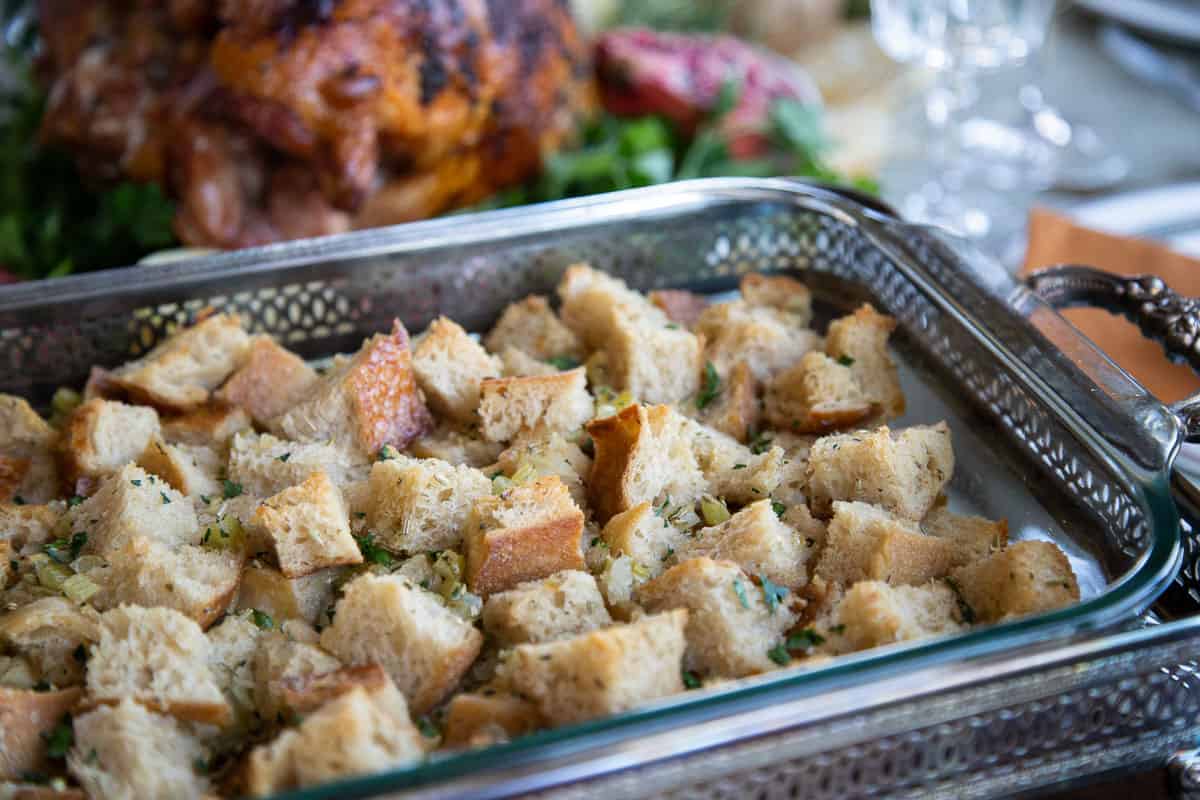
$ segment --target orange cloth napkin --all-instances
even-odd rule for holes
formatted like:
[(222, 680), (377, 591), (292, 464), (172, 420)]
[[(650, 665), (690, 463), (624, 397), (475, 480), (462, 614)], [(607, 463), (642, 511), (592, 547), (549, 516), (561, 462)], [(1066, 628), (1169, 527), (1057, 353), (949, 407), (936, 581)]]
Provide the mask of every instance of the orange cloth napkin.
[[(1153, 241), (1104, 233), (1080, 226), (1063, 215), (1044, 209), (1034, 209), (1030, 216), (1027, 254), (1020, 274), (1025, 275), (1044, 267), (1068, 263), (1087, 265), (1125, 275), (1156, 274), (1176, 291), (1191, 296), (1200, 296), (1200, 260), (1185, 256)], [(1160, 345), (1144, 338), (1136, 326), (1126, 320), (1099, 309), (1077, 308), (1062, 312), (1069, 320), (1161, 401), (1174, 402), (1200, 390), (1200, 378), (1190, 367), (1169, 362)]]

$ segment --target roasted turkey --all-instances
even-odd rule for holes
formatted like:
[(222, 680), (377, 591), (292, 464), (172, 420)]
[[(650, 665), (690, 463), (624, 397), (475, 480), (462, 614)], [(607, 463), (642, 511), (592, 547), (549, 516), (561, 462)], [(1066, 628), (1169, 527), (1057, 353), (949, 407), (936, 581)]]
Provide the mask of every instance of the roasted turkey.
[(536, 174), (545, 155), (564, 145), (594, 101), (587, 45), (576, 29), (564, 0), (135, 0), (39, 0), (38, 11), (44, 44), (40, 71), (50, 88), (42, 139), (73, 151), (84, 173), (97, 180), (124, 178), (161, 182), (178, 201), (176, 232), (189, 245), (230, 248), (411, 220), (476, 202)]

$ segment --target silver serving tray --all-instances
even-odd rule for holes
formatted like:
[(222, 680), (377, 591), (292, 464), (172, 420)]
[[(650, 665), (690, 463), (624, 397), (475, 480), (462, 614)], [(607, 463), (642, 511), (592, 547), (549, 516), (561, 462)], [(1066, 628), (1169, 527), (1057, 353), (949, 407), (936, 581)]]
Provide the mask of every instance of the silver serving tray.
[[(433, 758), (428, 764), (294, 793), (305, 798), (388, 795), (492, 797), (561, 789), (574, 794), (824, 797), (955, 787), (949, 796), (982, 796), (1012, 782), (1016, 764), (1030, 786), (1073, 774), (1059, 757), (1039, 772), (1032, 761), (1125, 733), (1150, 700), (1112, 706), (1122, 689), (1081, 692), (1181, 661), (1172, 642), (1200, 642), (1200, 623), (1182, 622), (1121, 635), (1175, 578), (1182, 555), (1179, 520), (1169, 489), (1169, 465), (1187, 426), (1175, 412), (1160, 405), (1031, 292), (1015, 284), (1002, 269), (939, 232), (902, 223), (834, 192), (786, 180), (714, 179), (285, 244), (187, 261), (0, 288), (0, 388), (44, 403), (57, 386), (82, 384), (90, 368), (134, 358), (206, 307), (237, 311), (254, 328), (313, 358), (348, 350), (398, 316), (414, 332), (442, 312), (472, 329), (484, 330), (509, 301), (552, 288), (565, 266), (584, 259), (640, 288), (679, 287), (706, 292), (729, 290), (746, 271), (794, 272), (811, 286), (827, 316), (867, 299), (900, 322), (895, 341), (910, 409), (902, 423), (949, 420), (959, 463), (950, 490), (952, 508), (1009, 519), (1014, 538), (1052, 538), (1067, 551), (1081, 579), (1084, 600), (1071, 608), (939, 639), (859, 653), (820, 668), (795, 668), (684, 695), (623, 715), (535, 735), (481, 751)], [(1110, 744), (1088, 756), (1096, 764), (1123, 752)], [(1048, 707), (1061, 735), (1039, 722)], [(1084, 716), (1063, 716), (1076, 705)]]

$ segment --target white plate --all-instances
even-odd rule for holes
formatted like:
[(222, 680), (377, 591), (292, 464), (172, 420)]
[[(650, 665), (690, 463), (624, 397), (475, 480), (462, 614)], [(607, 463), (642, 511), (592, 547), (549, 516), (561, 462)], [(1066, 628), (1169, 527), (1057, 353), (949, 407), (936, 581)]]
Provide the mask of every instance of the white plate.
[(1193, 0), (1077, 0), (1078, 5), (1088, 10), (1150, 33), (1184, 43), (1200, 44), (1200, 5)]
[[(1117, 234), (1142, 236), (1162, 241), (1177, 250), (1200, 258), (1200, 183), (1189, 183), (1122, 194), (1077, 206), (1069, 212), (1079, 222), (1090, 227)], [(1183, 445), (1176, 461), (1176, 467), (1200, 484), (1200, 445)]]

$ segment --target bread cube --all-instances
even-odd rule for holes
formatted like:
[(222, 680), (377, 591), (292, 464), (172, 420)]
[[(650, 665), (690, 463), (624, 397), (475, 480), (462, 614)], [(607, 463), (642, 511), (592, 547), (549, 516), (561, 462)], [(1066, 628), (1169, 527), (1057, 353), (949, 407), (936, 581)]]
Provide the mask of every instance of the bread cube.
[(54, 453), (59, 440), (58, 433), (36, 413), (25, 399), (0, 393), (0, 503), (19, 498), (28, 503), (46, 503), (58, 495), (58, 469)]
[(331, 441), (362, 459), (371, 460), (385, 444), (400, 449), (433, 427), (433, 420), (422, 400), (413, 369), (408, 334), (399, 321), (395, 321), (390, 335), (378, 334), (367, 340), (357, 354), (319, 379), (307, 397), (275, 420), (271, 425), (276, 433), (298, 441), (319, 442)]
[(208, 402), (211, 392), (219, 386), (246, 360), (252, 342), (235, 314), (216, 314), (170, 336), (141, 358), (126, 364), (112, 373), (112, 380), (137, 400), (171, 410), (186, 411)]
[(287, 709), (290, 695), (299, 681), (333, 672), (344, 667), (339, 659), (313, 642), (300, 640), (286, 632), (291, 630), (285, 623), (261, 634), (252, 662), (254, 685), (253, 697), (260, 717), (267, 720), (276, 720)]
[(682, 663), (686, 645), (685, 632), (688, 616), (687, 610), (679, 609), (644, 617), (632, 623), (612, 626), (568, 639), (544, 643), (519, 645), (512, 652), (508, 666), (509, 680), (519, 694), (533, 701), (550, 726), (560, 726), (628, 710), (650, 701), (682, 691)]
[(279, 683), (281, 690), (280, 698), (286, 711), (292, 714), (304, 714), (319, 708), (333, 699), (357, 688), (373, 692), (393, 685), (386, 672), (377, 663), (358, 666), (342, 667), (329, 672), (284, 678)]
[(0, 780), (7, 781), (23, 780), (27, 774), (45, 771), (50, 764), (46, 751), (46, 737), (74, 708), (82, 694), (79, 688), (71, 688), (41, 692), (0, 686)]
[(658, 506), (669, 496), (673, 503), (691, 503), (704, 492), (705, 481), (692, 445), (691, 422), (670, 407), (633, 405), (612, 416), (594, 420), (586, 426), (595, 446), (595, 455), (588, 483), (588, 493), (591, 506), (600, 522), (606, 522), (613, 516), (642, 502)]
[(64, 428), (62, 440), (62, 465), (65, 479), (72, 483), (82, 478), (98, 478), (114, 473), (126, 464), (136, 461), (160, 430), (158, 414), (152, 408), (128, 405), (120, 402), (97, 399), (82, 404), (71, 414)]
[(614, 389), (628, 391), (635, 397), (646, 403), (679, 403), (695, 395), (700, 387), (700, 377), (704, 366), (703, 341), (690, 331), (671, 324), (617, 317), (613, 322), (603, 350), (607, 358), (605, 369)]
[(704, 295), (684, 290), (667, 289), (648, 292), (648, 298), (652, 305), (664, 312), (671, 322), (690, 329), (695, 323), (704, 310), (709, 304), (708, 300)]
[(557, 476), (546, 476), (526, 485), (519, 485), (506, 490), (500, 496), (490, 495), (476, 499), (469, 515), (465, 534), (466, 582), (471, 591), (484, 597), (513, 587), (522, 582), (543, 578), (563, 570), (581, 569), (585, 567), (581, 545), (584, 515), (574, 503), (566, 486)]
[(749, 504), (771, 496), (782, 479), (783, 473), (784, 452), (781, 448), (772, 447), (756, 454), (733, 438), (705, 426), (693, 423), (691, 429), (693, 446), (710, 494), (736, 504)]
[(487, 378), (495, 378), (501, 375), (502, 367), (500, 360), (491, 355), (459, 325), (444, 317), (439, 317), (432, 322), (425, 333), (418, 339), (413, 352), (413, 369), (430, 409), (436, 414), (463, 424), (475, 421), (481, 381)]
[(867, 398), (851, 367), (837, 361), (822, 353), (814, 351), (806, 354), (799, 362), (776, 375), (769, 384), (764, 398), (764, 414), (769, 425), (799, 433), (819, 433), (852, 427), (868, 418), (876, 408)]
[(720, 375), (728, 375), (737, 363), (745, 361), (757, 381), (766, 382), (776, 373), (794, 364), (808, 352), (820, 348), (821, 338), (806, 326), (803, 317), (773, 307), (753, 306), (742, 300), (708, 306), (697, 322), (694, 330), (705, 339), (704, 358), (712, 363)]
[(701, 557), (684, 560), (637, 589), (636, 597), (649, 613), (679, 608), (688, 609), (684, 668), (708, 675), (740, 677), (770, 670), (774, 666), (768, 654), (798, 618), (791, 608), (791, 596), (775, 597), (768, 603), (762, 589), (734, 563)]
[(606, 348), (616, 325), (622, 321), (643, 322), (656, 327), (664, 327), (671, 323), (666, 314), (649, 302), (646, 297), (630, 289), (622, 280), (591, 268), (585, 264), (576, 264), (567, 268), (557, 290), (562, 303), (561, 312), (562, 321), (592, 350)]
[(366, 574), (347, 584), (337, 605), (332, 624), (321, 632), (321, 645), (350, 666), (377, 662), (385, 669), (402, 692), (415, 713), (423, 714), (440, 702), (459, 681), (478, 655), (483, 637), (474, 627), (441, 604), (433, 594), (396, 575), (382, 577)]
[(742, 443), (749, 440), (752, 431), (758, 428), (760, 413), (760, 405), (758, 397), (758, 384), (747, 362), (739, 360), (721, 380), (719, 393), (701, 412), (700, 419), (708, 426)]
[(301, 483), (315, 471), (324, 471), (334, 483), (340, 486), (365, 477), (369, 468), (366, 462), (359, 462), (354, 455), (326, 443), (296, 442), (280, 439), (268, 434), (247, 433), (235, 435), (230, 451), (228, 469), (229, 479), (241, 486), (244, 492), (261, 497), (270, 496)]
[(72, 530), (87, 532), (84, 552), (106, 556), (119, 549), (130, 539), (143, 537), (171, 545), (194, 543), (199, 537), (199, 523), (192, 503), (163, 480), (133, 465), (126, 465), (102, 481), (97, 492), (69, 512)]
[(277, 343), (270, 336), (254, 336), (244, 364), (235, 371), (215, 395), (216, 400), (229, 406), (244, 409), (257, 425), (263, 426), (299, 402), (311, 391), (318, 379), (317, 373), (302, 359)]
[(273, 741), (256, 747), (249, 755), (245, 775), (245, 787), (250, 796), (264, 796), (360, 774), (367, 774), (395, 768), (422, 759), (426, 745), (410, 718), (403, 695), (390, 683), (371, 691), (357, 687), (337, 697), (304, 718), (298, 727), (284, 731)]
[(446, 709), (443, 745), (449, 748), (481, 747), (504, 742), (534, 732), (545, 725), (536, 705), (526, 700), (507, 693), (485, 689), (479, 692), (461, 692), (452, 697)]
[(137, 459), (137, 464), (148, 472), (156, 474), (182, 494), (188, 496), (210, 495), (219, 494), (221, 486), (216, 478), (222, 466), (220, 458), (215, 451), (203, 446), (180, 445), (168, 444), (157, 433), (151, 439), (143, 453)]
[(502, 443), (485, 440), (476, 433), (459, 429), (450, 425), (442, 424), (426, 435), (411, 443), (407, 452), (415, 457), (423, 459), (439, 459), (454, 465), (464, 465), (477, 468), (481, 468), (494, 464), (505, 447)]
[(133, 536), (123, 540), (121, 544), (106, 551), (107, 565), (86, 570), (84, 574), (102, 588), (90, 601), (95, 608), (104, 611), (126, 604), (174, 609), (206, 629), (220, 618), (236, 597), (244, 558), (243, 552), (223, 551), (190, 544), (176, 545), (143, 536)]
[(953, 585), (979, 622), (993, 622), (1060, 608), (1079, 601), (1080, 595), (1077, 579), (1065, 554), (1052, 542), (1034, 540), (1016, 543), (979, 561), (955, 569), (951, 574)]
[(485, 347), (493, 353), (502, 354), (509, 348), (522, 352), (540, 361), (558, 357), (582, 358), (584, 352), (581, 341), (567, 326), (562, 323), (550, 308), (546, 296), (531, 295), (506, 307), (500, 318), (484, 340)]
[(484, 604), (482, 618), (485, 630), (502, 646), (550, 641), (576, 635), (607, 626), (612, 622), (594, 578), (590, 574), (576, 570), (566, 570), (540, 580), (521, 583), (512, 589), (491, 595)]
[(651, 577), (661, 573), (665, 561), (685, 540), (686, 534), (655, 511), (649, 502), (642, 502), (625, 511), (611, 517), (602, 529), (601, 536), (613, 557), (628, 556)]
[(456, 548), (461, 544), (473, 502), (491, 494), (492, 482), (483, 472), (468, 466), (454, 466), (436, 459), (414, 459), (402, 457), (376, 463), (371, 470), (367, 525), (376, 535), (380, 544), (395, 551), (412, 553)]
[(124, 698), (131, 698), (155, 711), (198, 722), (223, 724), (231, 720), (231, 709), (209, 668), (209, 641), (194, 621), (171, 609), (122, 606), (105, 612), (100, 618), (99, 641), (91, 648), (86, 677), (87, 700), (88, 704), (117, 704)]
[(812, 551), (801, 536), (782, 521), (769, 500), (762, 500), (746, 506), (718, 525), (702, 528), (692, 537), (683, 541), (675, 553), (680, 561), (701, 556), (734, 562), (750, 575), (763, 576), (782, 586), (795, 589), (803, 586), (807, 581), (806, 563)]
[(586, 388), (586, 376), (583, 367), (547, 376), (513, 377), (482, 380), (480, 390), (479, 414), (483, 436), (490, 441), (510, 441), (523, 431), (550, 431), (568, 433), (577, 430), (591, 417), (593, 410), (592, 399)]
[(881, 581), (894, 585), (919, 585), (948, 574), (957, 561), (957, 548), (947, 540), (924, 535), (913, 521), (897, 517), (878, 507), (863, 502), (834, 502), (834, 515), (828, 526), (825, 548), (814, 571), (827, 581), (848, 586), (863, 580)]
[(832, 322), (828, 328), (825, 346), (825, 353), (839, 363), (847, 363), (861, 387), (865, 399), (880, 409), (885, 419), (901, 415), (905, 408), (905, 398), (900, 384), (896, 366), (888, 351), (887, 342), (897, 322), (891, 317), (879, 314), (870, 304), (864, 304), (851, 314)]
[(581, 508), (585, 508), (587, 502), (585, 480), (590, 471), (592, 461), (576, 443), (555, 432), (544, 432), (521, 437), (501, 453), (495, 462), (495, 466), (507, 477), (532, 471), (535, 476), (557, 475), (567, 486), (573, 499)]
[(212, 676), (229, 703), (234, 715), (233, 732), (237, 734), (244, 733), (249, 726), (256, 708), (254, 698), (255, 685), (254, 660), (264, 630), (254, 623), (250, 614), (231, 614), (205, 633), (209, 641), (208, 664)]
[(313, 624), (333, 600), (335, 585), (346, 572), (341, 569), (323, 569), (301, 577), (287, 578), (277, 568), (256, 562), (251, 562), (242, 574), (236, 607), (240, 609), (254, 609), (266, 613), (276, 620), (297, 619)]
[(162, 434), (165, 440), (172, 443), (207, 447), (225, 455), (235, 434), (252, 431), (251, 417), (245, 409), (221, 404), (208, 404), (185, 413), (165, 418), (161, 423)]
[(806, 326), (812, 322), (812, 292), (801, 282), (784, 275), (766, 275), (751, 273), (741, 279), (739, 287), (742, 298), (751, 307), (771, 307), (791, 313), (796, 317), (797, 324)]
[(11, 545), (14, 553), (29, 552), (39, 550), (43, 544), (56, 537), (56, 529), (62, 516), (61, 504), (43, 505), (0, 503), (0, 542), (6, 542)]
[(957, 514), (948, 510), (945, 506), (936, 506), (920, 521), (921, 529), (925, 534), (947, 540), (955, 544), (958, 550), (957, 566), (981, 560), (1006, 547), (1008, 543), (1008, 520), (991, 520), (975, 516)]
[(884, 581), (859, 581), (848, 589), (836, 607), (835, 616), (840, 626), (841, 636), (851, 650), (862, 650), (898, 642), (909, 641), (962, 631), (966, 627), (954, 591), (941, 580), (919, 585), (892, 586)]
[(860, 501), (877, 505), (899, 516), (918, 522), (924, 517), (950, 479), (954, 468), (954, 457), (948, 425), (943, 422), (933, 426), (913, 426), (894, 434), (885, 426), (871, 432), (859, 432), (827, 436), (817, 440), (810, 451), (807, 468), (807, 480), (811, 510), (817, 517), (829, 517), (835, 500)]
[[(525, 352), (513, 347), (506, 347), (499, 354), (502, 366), (502, 374), (507, 377), (521, 377), (553, 375), (563, 371), (551, 363), (537, 359)], [(572, 361), (567, 363), (577, 363)]]
[(89, 798), (107, 798), (115, 800), (198, 800), (209, 792), (208, 780), (197, 774), (194, 765), (209, 755), (200, 740), (175, 718), (154, 712), (126, 697), (113, 705), (100, 707), (76, 717), (73, 725), (75, 743), (67, 759), (69, 771), (78, 781)]
[(272, 547), (283, 575), (289, 578), (298, 578), (329, 567), (362, 563), (362, 556), (350, 531), (349, 516), (341, 493), (324, 472), (315, 472), (302, 483), (284, 490), (263, 502), (254, 513), (252, 525), (264, 532)]
[(84, 604), (78, 605), (64, 597), (51, 596), (39, 598), (0, 617), (0, 642), (25, 657), (37, 672), (40, 679), (56, 686), (71, 686), (82, 682), (84, 666), (75, 654), (80, 646), (86, 647), (99, 639), (99, 615), (91, 607)]

